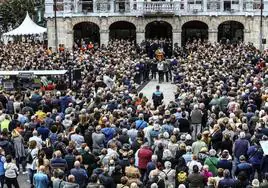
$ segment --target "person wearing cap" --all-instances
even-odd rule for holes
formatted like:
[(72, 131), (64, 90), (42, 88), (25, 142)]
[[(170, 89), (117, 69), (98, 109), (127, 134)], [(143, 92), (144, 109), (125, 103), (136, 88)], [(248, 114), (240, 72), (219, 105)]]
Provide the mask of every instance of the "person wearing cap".
[(245, 172), (246, 174), (247, 180), (251, 180), (251, 175), (253, 171), (252, 165), (246, 161), (246, 159), (244, 155), (241, 155), (239, 158), (240, 163), (237, 166), (235, 171), (235, 175), (238, 176), (240, 172)]

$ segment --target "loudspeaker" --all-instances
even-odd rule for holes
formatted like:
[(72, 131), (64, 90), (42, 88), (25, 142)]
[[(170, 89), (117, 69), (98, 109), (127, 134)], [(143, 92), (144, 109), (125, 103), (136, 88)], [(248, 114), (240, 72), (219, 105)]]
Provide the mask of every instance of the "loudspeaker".
[(74, 69), (73, 72), (73, 80), (81, 80), (82, 76), (81, 73), (81, 69)]

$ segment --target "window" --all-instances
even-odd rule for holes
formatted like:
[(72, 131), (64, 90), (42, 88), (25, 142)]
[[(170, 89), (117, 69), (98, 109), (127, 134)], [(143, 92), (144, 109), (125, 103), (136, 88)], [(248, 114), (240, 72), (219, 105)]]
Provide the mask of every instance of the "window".
[(232, 4), (237, 4), (238, 6), (239, 2), (240, 1), (232, 1)]
[(63, 11), (64, 9), (64, 0), (56, 0), (56, 10), (59, 11)]

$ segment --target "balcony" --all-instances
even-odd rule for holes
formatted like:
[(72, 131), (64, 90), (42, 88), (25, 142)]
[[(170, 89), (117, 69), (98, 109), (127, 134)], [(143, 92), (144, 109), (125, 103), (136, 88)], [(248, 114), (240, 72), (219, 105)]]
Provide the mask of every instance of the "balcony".
[(145, 16), (159, 16), (159, 14), (163, 16), (167, 15), (174, 15), (175, 13), (175, 7), (173, 2), (144, 2), (143, 5), (143, 12)]
[[(147, 16), (152, 17), (156, 16), (193, 15), (206, 15), (210, 16), (229, 15), (235, 15), (252, 16), (260, 14), (260, 0), (174, 0), (171, 2), (164, 1), (152, 2), (148, 2), (141, 0), (57, 0), (57, 16), (60, 17), (89, 16), (119, 16), (123, 15), (128, 16)], [(53, 0), (45, 0), (45, 17), (54, 17)], [(268, 15), (268, 0), (264, 0), (264, 8), (263, 12), (264, 16)]]

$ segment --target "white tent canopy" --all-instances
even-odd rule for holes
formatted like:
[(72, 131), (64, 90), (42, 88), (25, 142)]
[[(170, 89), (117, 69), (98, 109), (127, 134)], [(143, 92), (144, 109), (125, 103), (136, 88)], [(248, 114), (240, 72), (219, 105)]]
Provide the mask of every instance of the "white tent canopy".
[(27, 11), (27, 14), (24, 20), (20, 26), (13, 30), (3, 34), (3, 36), (10, 36), (27, 35), (32, 35), (39, 34), (39, 35), (44, 33), (48, 30), (46, 28), (39, 26), (35, 23), (32, 20)]

